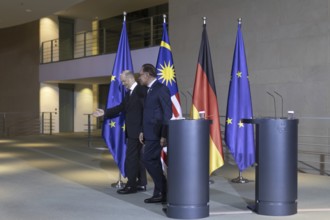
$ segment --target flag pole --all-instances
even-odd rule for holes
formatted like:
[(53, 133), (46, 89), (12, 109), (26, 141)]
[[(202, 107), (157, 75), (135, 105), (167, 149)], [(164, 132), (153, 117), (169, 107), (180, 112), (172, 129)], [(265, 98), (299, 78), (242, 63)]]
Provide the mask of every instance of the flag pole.
[[(119, 174), (118, 181), (116, 183), (112, 183), (111, 186), (111, 187), (116, 188), (123, 188), (125, 187), (125, 183), (123, 183), (123, 181), (121, 179), (122, 176), (119, 168)], [(126, 16), (127, 14), (125, 10), (123, 13), (123, 21), (126, 22)]]
[(238, 18), (238, 20), (237, 18), (238, 24), (242, 24), (242, 18)]
[[(238, 177), (235, 178), (231, 180), (231, 182), (236, 183), (242, 183), (240, 184), (245, 183), (251, 182), (250, 181), (242, 176), (242, 173), (239, 169), (239, 173)], [(242, 23), (242, 18), (238, 18), (237, 20), (239, 25), (243, 24)]]
[(239, 171), (239, 176), (231, 180), (231, 182), (236, 183), (246, 183), (250, 182), (250, 181), (242, 176), (241, 171)]
[(166, 14), (163, 14), (163, 23), (166, 23)]
[[(209, 185), (214, 184), (214, 180), (211, 179), (211, 175), (209, 178)], [(206, 16), (202, 17), (203, 21), (203, 25), (206, 25), (206, 17), (204, 17)]]
[(127, 14), (125, 10), (123, 13), (123, 21), (126, 22), (126, 16)]

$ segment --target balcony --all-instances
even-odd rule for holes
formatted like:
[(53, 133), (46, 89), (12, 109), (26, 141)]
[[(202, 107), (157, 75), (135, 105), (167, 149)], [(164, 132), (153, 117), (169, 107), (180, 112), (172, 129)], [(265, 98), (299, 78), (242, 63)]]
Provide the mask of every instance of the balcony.
[[(42, 42), (40, 54), (40, 63), (43, 64), (76, 59), (87, 57), (116, 53), (122, 27), (122, 22), (118, 22), (117, 24), (114, 24), (109, 27), (75, 34), (75, 35), (70, 38), (64, 39), (58, 39)], [(162, 37), (162, 31), (163, 15), (157, 15), (155, 16), (149, 17), (132, 21), (126, 23), (128, 36), (131, 50), (153, 47), (159, 45)]]

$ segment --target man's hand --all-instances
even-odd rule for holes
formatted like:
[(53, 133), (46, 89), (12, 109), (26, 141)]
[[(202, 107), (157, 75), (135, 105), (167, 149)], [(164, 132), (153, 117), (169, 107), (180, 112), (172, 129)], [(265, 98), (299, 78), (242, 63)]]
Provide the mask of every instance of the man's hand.
[(144, 136), (142, 131), (139, 135), (139, 140), (141, 144), (144, 144)]
[(100, 117), (104, 115), (104, 110), (102, 109), (96, 109), (96, 111), (95, 111), (91, 114), (95, 117)]
[(160, 143), (161, 147), (163, 147), (167, 146), (167, 142), (166, 138), (162, 137), (161, 136)]

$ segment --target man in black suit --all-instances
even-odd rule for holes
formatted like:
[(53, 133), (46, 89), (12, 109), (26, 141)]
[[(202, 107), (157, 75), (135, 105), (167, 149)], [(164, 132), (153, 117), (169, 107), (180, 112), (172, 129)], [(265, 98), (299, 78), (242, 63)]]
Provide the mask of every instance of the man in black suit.
[(167, 130), (167, 125), (172, 116), (172, 107), (169, 88), (157, 81), (156, 68), (150, 64), (144, 64), (139, 74), (139, 80), (141, 84), (148, 87), (147, 95), (144, 102), (143, 115), (143, 127), (139, 137), (141, 143), (145, 144), (143, 154), (143, 161), (148, 172), (152, 178), (155, 185), (152, 197), (144, 200), (145, 203), (154, 203), (166, 201), (167, 186), (167, 182), (163, 172), (160, 158), (162, 147), (166, 146)]
[[(125, 169), (126, 175), (128, 180), (124, 188), (117, 191), (120, 194), (126, 194), (135, 193), (138, 191), (145, 191), (147, 183), (146, 172), (145, 168), (140, 158), (142, 145), (139, 140), (139, 135), (142, 128), (143, 104), (145, 96), (146, 96), (147, 88), (138, 84), (135, 80), (134, 75), (130, 70), (126, 70), (121, 73), (120, 78), (122, 84), (126, 87), (128, 91), (126, 92), (125, 97), (122, 102), (118, 105), (113, 107), (106, 110), (104, 116), (105, 118), (109, 118), (118, 116), (121, 112), (125, 114), (125, 131), (127, 139), (127, 144), (125, 164)], [(98, 116), (102, 115), (102, 110), (98, 109), (94, 115)]]

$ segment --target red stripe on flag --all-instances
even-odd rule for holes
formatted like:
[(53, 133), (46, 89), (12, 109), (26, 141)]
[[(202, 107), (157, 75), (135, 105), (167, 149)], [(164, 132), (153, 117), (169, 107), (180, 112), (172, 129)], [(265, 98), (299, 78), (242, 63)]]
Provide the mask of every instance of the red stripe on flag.
[(210, 174), (224, 164), (223, 157), (220, 125), (219, 114), (215, 83), (214, 79), (212, 63), (206, 29), (205, 23), (203, 27), (202, 40), (199, 54), (195, 80), (193, 94), (193, 102), (192, 100), (193, 107), (191, 112), (194, 119), (199, 118), (198, 113), (200, 111), (205, 111), (205, 118), (212, 120), (212, 124), (210, 126), (210, 171), (209, 169)]
[(175, 118), (182, 117), (182, 111), (180, 103), (180, 100), (179, 93), (177, 93), (171, 97), (172, 103), (172, 112)]
[(220, 132), (219, 113), (217, 102), (217, 98), (212, 88), (209, 83), (205, 72), (202, 68), (202, 66), (198, 63), (196, 76), (196, 80), (194, 90), (193, 100), (193, 104), (198, 111), (205, 111), (205, 115), (207, 119), (214, 120), (210, 127), (210, 135), (218, 150), (221, 155), (223, 155), (222, 148), (222, 144)]
[(174, 117), (178, 117), (179, 115), (179, 114), (174, 104), (172, 102), (172, 112), (174, 116)]

